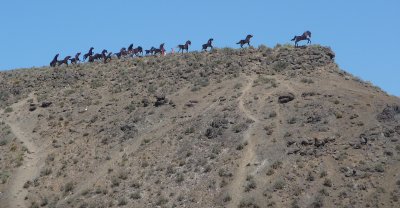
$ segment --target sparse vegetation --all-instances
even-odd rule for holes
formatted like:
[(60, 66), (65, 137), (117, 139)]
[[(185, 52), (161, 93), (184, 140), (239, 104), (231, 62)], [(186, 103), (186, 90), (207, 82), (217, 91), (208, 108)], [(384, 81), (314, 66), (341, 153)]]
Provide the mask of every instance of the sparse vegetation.
[[(4, 112), (0, 117), (0, 190), (9, 193), (8, 187), (18, 184), (17, 190), (24, 189), (27, 197), (13, 193), (19, 201), (38, 207), (78, 207), (82, 208), (105, 207), (229, 207), (235, 205), (241, 207), (309, 207), (334, 206), (375, 207), (374, 201), (381, 206), (390, 206), (399, 200), (400, 181), (392, 175), (398, 166), (400, 126), (397, 122), (400, 114), (398, 99), (381, 92), (365, 83), (355, 83), (349, 73), (339, 70), (329, 56), (331, 52), (328, 48), (312, 45), (300, 48), (281, 44), (275, 50), (261, 45), (257, 50), (249, 47), (238, 50), (229, 48), (183, 54), (114, 59), (109, 63), (87, 63), (66, 67), (8, 71), (0, 73), (0, 105)], [(19, 176), (27, 170), (40, 174), (14, 183)], [(383, 183), (382, 179), (393, 179), (395, 183)], [(287, 103), (284, 99), (286, 94), (294, 98)], [(7, 115), (7, 106), (13, 109)], [(155, 102), (165, 99), (162, 104)], [(36, 166), (32, 161), (40, 161)]]
[(13, 112), (13, 108), (11, 107), (7, 107), (4, 111), (5, 113), (9, 113)]

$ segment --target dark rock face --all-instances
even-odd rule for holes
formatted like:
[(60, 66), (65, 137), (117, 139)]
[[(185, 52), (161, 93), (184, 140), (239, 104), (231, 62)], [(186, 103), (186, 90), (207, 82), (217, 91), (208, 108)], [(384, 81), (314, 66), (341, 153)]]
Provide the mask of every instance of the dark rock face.
[(149, 101), (147, 98), (144, 98), (142, 101), (143, 107), (148, 107), (150, 102)]
[(378, 121), (383, 122), (398, 120), (400, 120), (399, 116), (400, 114), (400, 107), (396, 105), (391, 105), (393, 106), (387, 106), (377, 117)]
[(156, 101), (154, 105), (156, 107), (158, 107), (165, 104), (168, 104), (168, 99), (164, 96), (166, 95), (157, 95), (156, 97)]
[(294, 100), (295, 96), (291, 93), (283, 93), (285, 94), (281, 94), (278, 99), (278, 102), (282, 104), (285, 103), (287, 103), (293, 100)]
[(37, 109), (37, 105), (32, 103), (31, 103), (29, 107), (29, 111), (35, 111)]
[(395, 130), (397, 133), (398, 134), (400, 135), (400, 125), (398, 126), (397, 127), (396, 125)]
[(43, 101), (41, 105), (42, 108), (46, 108), (50, 106), (52, 103), (53, 102), (47, 101)]

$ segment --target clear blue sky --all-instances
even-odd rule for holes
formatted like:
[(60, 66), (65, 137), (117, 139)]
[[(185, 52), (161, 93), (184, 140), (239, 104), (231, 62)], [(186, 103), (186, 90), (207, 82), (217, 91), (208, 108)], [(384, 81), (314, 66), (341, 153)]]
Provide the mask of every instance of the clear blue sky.
[[(78, 51), (86, 52), (92, 45), (96, 52), (105, 49), (116, 51), (133, 43), (147, 48), (165, 42), (168, 49), (185, 42), (189, 38), (192, 42), (192, 50), (196, 50), (212, 36), (215, 40), (214, 45), (218, 47), (238, 47), (235, 43), (249, 33), (254, 35), (252, 43), (256, 46), (263, 44), (272, 47), (279, 43), (290, 43), (290, 39), (306, 30), (312, 31), (312, 42), (332, 47), (336, 54), (336, 60), (342, 69), (373, 83), (391, 94), (400, 96), (400, 54), (399, 50), (400, 32), (400, 0), (377, 1), (373, 0), (335, 0), (287, 1), (245, 0), (241, 1), (231, 0), (204, 0), (200, 1), (180, 0), (162, 0), (142, 1), (120, 0), (111, 1), (99, 0), (40, 0), (36, 1), (26, 0), (3, 1), (0, 10), (1, 31), (0, 36), (0, 70), (47, 65), (56, 53), (60, 53), (60, 57), (74, 54)], [(18, 59), (16, 54), (21, 54)]]

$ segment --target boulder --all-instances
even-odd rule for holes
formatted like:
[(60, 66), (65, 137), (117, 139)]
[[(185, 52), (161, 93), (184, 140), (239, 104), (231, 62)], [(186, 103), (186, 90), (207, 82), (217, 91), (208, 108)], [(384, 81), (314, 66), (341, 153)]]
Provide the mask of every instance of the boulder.
[(281, 93), (283, 94), (279, 95), (278, 100), (278, 102), (282, 104), (287, 103), (293, 100), (294, 100), (295, 96), (291, 93)]

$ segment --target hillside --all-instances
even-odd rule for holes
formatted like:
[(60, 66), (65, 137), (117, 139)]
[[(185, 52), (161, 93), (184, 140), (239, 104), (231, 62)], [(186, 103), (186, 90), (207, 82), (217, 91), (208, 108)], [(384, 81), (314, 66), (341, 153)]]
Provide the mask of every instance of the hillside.
[(162, 57), (149, 57), (114, 60), (110, 63), (88, 63), (68, 67), (24, 69), (0, 73), (0, 180), (0, 207), (75, 207), (79, 208), (110, 207), (362, 207), (398, 207), (400, 194), (400, 100), (341, 70), (334, 62), (334, 53), (328, 48), (315, 45), (305, 48), (296, 48), (286, 45), (273, 48), (263, 47), (237, 50), (225, 48), (206, 53), (173, 54)]

